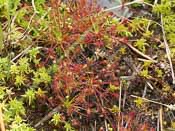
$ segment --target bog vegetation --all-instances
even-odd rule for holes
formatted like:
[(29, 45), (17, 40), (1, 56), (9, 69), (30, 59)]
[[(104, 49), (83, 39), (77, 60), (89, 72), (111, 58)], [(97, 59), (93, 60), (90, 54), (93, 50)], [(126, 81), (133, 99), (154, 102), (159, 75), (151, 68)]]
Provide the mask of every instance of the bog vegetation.
[(110, 8), (106, 9), (101, 8), (94, 2), (90, 2), (87, 0), (82, 0), (62, 2), (58, 0), (0, 0), (0, 123), (2, 131), (46, 131), (50, 130), (61, 131), (144, 131), (152, 131), (175, 130), (175, 118), (174, 114), (175, 106), (175, 78), (174, 74), (175, 56), (175, 0), (146, 0), (124, 1), (114, 7), (122, 11), (126, 6), (129, 10), (131, 15), (127, 17), (114, 14)]

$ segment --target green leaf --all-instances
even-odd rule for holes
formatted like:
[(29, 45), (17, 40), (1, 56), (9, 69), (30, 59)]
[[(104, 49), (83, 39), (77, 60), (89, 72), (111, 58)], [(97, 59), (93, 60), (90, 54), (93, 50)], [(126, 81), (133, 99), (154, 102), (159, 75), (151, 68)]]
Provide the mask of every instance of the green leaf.
[(15, 13), (20, 3), (20, 0), (8, 0), (8, 10), (12, 16), (14, 13)]
[(18, 74), (15, 78), (15, 85), (17, 86), (21, 86), (25, 84), (24, 81), (26, 80), (25, 76), (19, 75)]
[(132, 36), (131, 32), (129, 32), (128, 27), (127, 27), (122, 24), (117, 24), (116, 31), (117, 29), (118, 34), (120, 34), (122, 36), (127, 36), (128, 37)]
[(161, 77), (160, 78), (164, 75), (163, 74), (162, 70), (158, 69), (155, 70), (157, 74), (157, 77)]
[(36, 0), (35, 4), (36, 2), (36, 5), (40, 5), (45, 3), (45, 0)]
[(4, 92), (5, 88), (5, 87), (0, 86), (0, 100), (3, 100), (6, 94), (5, 90)]
[(113, 105), (112, 109), (111, 110), (112, 113), (118, 113), (120, 110), (118, 106), (117, 105)]
[(67, 109), (71, 107), (74, 100), (74, 98), (70, 99), (70, 97), (68, 96), (66, 96), (66, 100), (65, 98), (63, 105), (64, 103), (64, 105)]
[(145, 69), (143, 70), (139, 73), (140, 75), (141, 76), (147, 78), (151, 77), (150, 76), (148, 70), (149, 69)]
[(12, 116), (19, 115), (25, 115), (25, 111), (26, 113), (25, 108), (23, 105), (23, 102), (16, 99), (16, 98), (14, 99), (9, 102), (9, 106), (8, 111), (10, 111), (12, 114)]
[(23, 8), (22, 8), (17, 12), (16, 21), (19, 25), (20, 26), (24, 28), (27, 28), (29, 23), (30, 22), (25, 19), (25, 15), (27, 15), (28, 14), (27, 9)]
[(44, 91), (40, 88), (38, 88), (37, 92), (36, 90), (36, 95), (39, 96), (44, 96), (47, 92), (48, 91)]
[(135, 103), (138, 108), (139, 108), (143, 105), (144, 101), (142, 98), (138, 98), (134, 100)]
[(4, 58), (0, 58), (0, 80), (4, 80), (6, 77), (8, 79), (10, 76), (10, 62), (8, 58), (6, 57)]
[(54, 123), (54, 125), (58, 125), (61, 121), (61, 114), (57, 113), (55, 114), (54, 114), (52, 119), (51, 120), (52, 123)]
[(28, 74), (32, 71), (31, 70), (28, 58), (26, 57), (22, 57), (24, 58), (20, 58), (18, 62), (19, 62), (19, 64), (18, 68), (22, 75), (24, 73)]
[(34, 71), (34, 78), (33, 79), (34, 85), (37, 85), (43, 82), (43, 83), (48, 84), (51, 82), (51, 77), (48, 73), (46, 69), (47, 68), (41, 67), (43, 68), (39, 68), (35, 73)]
[(70, 123), (66, 122), (65, 121), (64, 129), (65, 127), (66, 131), (74, 131), (76, 130), (72, 127)]
[(37, 130), (31, 127), (27, 124), (23, 122), (21, 123), (17, 124), (15, 123), (11, 123), (13, 124), (9, 126), (12, 128), (8, 131), (35, 131)]
[(118, 87), (114, 85), (110, 84), (109, 89), (110, 92), (114, 92), (120, 89), (118, 88), (120, 87)]
[(16, 64), (12, 64), (14, 65), (11, 65), (10, 69), (10, 73), (13, 74), (19, 74), (20, 70), (19, 70), (17, 65)]
[(23, 96), (28, 102), (28, 103), (30, 107), (31, 103), (33, 103), (36, 98), (35, 93), (36, 92), (32, 89), (28, 89)]
[(147, 44), (145, 39), (138, 39), (135, 43), (134, 45), (140, 50), (144, 53), (146, 49), (145, 46), (147, 45), (149, 44)]

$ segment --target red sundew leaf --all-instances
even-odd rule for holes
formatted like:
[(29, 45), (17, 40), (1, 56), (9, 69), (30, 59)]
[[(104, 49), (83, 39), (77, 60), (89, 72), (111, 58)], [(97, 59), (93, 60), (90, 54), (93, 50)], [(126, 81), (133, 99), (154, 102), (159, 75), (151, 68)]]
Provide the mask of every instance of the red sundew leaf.
[(81, 33), (81, 34), (86, 31), (87, 31), (87, 30), (89, 27), (90, 26), (88, 21), (84, 21), (84, 23), (83, 24), (79, 22), (75, 23), (73, 28), (73, 32), (76, 33)]
[(53, 48), (50, 48), (47, 50), (47, 54), (50, 59), (55, 59), (56, 55), (56, 54)]
[(94, 40), (94, 34), (92, 33), (87, 33), (85, 37), (84, 42), (88, 44), (92, 43)]
[(129, 20), (126, 18), (124, 18), (121, 23), (122, 24), (128, 24)]
[(65, 87), (69, 87), (74, 88), (69, 85), (72, 85), (73, 87), (74, 83), (74, 80), (72, 75), (64, 75), (66, 76), (62, 76), (64, 77), (62, 78), (65, 84)]
[(55, 8), (59, 7), (57, 6), (60, 5), (61, 1), (59, 0), (51, 0), (51, 6)]
[(112, 82), (112, 85), (117, 86), (121, 85), (120, 84), (119, 81), (115, 80), (117, 81)]
[(79, 128), (81, 125), (79, 120), (77, 119), (72, 119), (71, 122), (73, 126)]
[(89, 87), (85, 88), (83, 91), (85, 95), (86, 93), (86, 96), (94, 95), (95, 93), (94, 89), (92, 88), (87, 88)]
[(53, 84), (53, 88), (57, 87), (58, 85), (58, 78), (56, 77), (54, 77)]
[(108, 112), (105, 108), (102, 107), (101, 109), (101, 113), (105, 116), (107, 116)]
[(150, 131), (156, 131), (156, 129), (154, 128), (150, 128)]
[(102, 47), (104, 44), (104, 42), (102, 41), (98, 41), (93, 44), (99, 47)]
[(90, 116), (91, 114), (91, 109), (89, 107), (87, 110), (87, 115)]
[(71, 33), (76, 34), (77, 33), (78, 35), (79, 31), (74, 24), (73, 26), (72, 24), (73, 28), (71, 29)]
[(78, 110), (76, 108), (73, 104), (67, 109), (67, 113), (69, 117), (75, 110)]
[(145, 123), (144, 123), (140, 125), (139, 130), (140, 131), (147, 131), (148, 129), (148, 125)]
[(64, 36), (64, 41), (70, 43), (72, 43), (77, 40), (80, 36), (80, 34), (76, 34), (68, 35), (68, 34)]
[(94, 33), (96, 37), (96, 39), (97, 37), (99, 41), (104, 35), (105, 31), (103, 28), (103, 26), (102, 28), (99, 24), (98, 27), (99, 25), (99, 31), (98, 32), (94, 32)]
[(126, 37), (122, 37), (124, 38), (117, 38), (117, 40), (125, 44), (128, 44), (128, 38)]
[(133, 111), (129, 113), (129, 117), (132, 121), (133, 120), (136, 114), (135, 115), (135, 111), (134, 113)]
[(114, 13), (113, 12), (109, 12), (108, 15), (110, 16), (114, 16)]
[(101, 84), (103, 83), (99, 80), (97, 80), (93, 79), (92, 81), (93, 85), (100, 84)]
[(116, 33), (116, 25), (113, 25), (109, 27), (105, 30), (112, 35), (115, 35)]
[(108, 61), (107, 60), (102, 60), (104, 61), (100, 61), (99, 65), (100, 64), (104, 66), (107, 66), (108, 65)]
[(87, 5), (87, 1), (85, 0), (78, 0), (78, 3), (80, 4), (78, 4), (80, 8), (82, 8), (86, 6)]
[(44, 63), (42, 62), (38, 64), (35, 66), (38, 68), (40, 68), (44, 66)]
[(57, 94), (60, 90), (60, 88), (59, 79), (54, 79), (52, 85), (52, 87), (53, 93)]
[(49, 98), (48, 101), (51, 106), (54, 107), (55, 105), (53, 98)]
[(150, 124), (144, 123), (142, 125), (141, 123), (137, 131), (149, 131), (147, 130), (151, 131), (155, 131), (156, 130), (148, 125)]
[(78, 0), (77, 4), (78, 2), (77, 7), (78, 9), (76, 11), (77, 16), (79, 16), (81, 18), (85, 16), (88, 16), (94, 13), (96, 13), (100, 11), (100, 8), (96, 7), (98, 6), (92, 3), (96, 3), (95, 2), (87, 0)]
[(75, 100), (77, 104), (81, 104), (86, 103), (85, 94), (81, 93)]
[(70, 70), (73, 72), (77, 72), (77, 73), (81, 71), (83, 67), (83, 65), (79, 64), (71, 64), (70, 66)]
[(119, 94), (117, 93), (111, 93), (111, 95), (115, 98), (119, 98)]

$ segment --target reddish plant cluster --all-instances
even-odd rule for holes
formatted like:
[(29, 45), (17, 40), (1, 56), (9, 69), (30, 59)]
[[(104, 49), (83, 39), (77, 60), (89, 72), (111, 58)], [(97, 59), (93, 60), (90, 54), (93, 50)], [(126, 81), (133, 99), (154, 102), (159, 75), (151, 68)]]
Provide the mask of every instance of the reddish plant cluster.
[[(47, 43), (49, 43), (49, 47), (47, 53), (47, 58), (44, 64), (51, 64), (48, 62), (53, 61), (58, 65), (57, 71), (54, 75), (51, 87), (52, 93), (52, 106), (60, 106), (60, 112), (68, 121), (72, 121), (72, 125), (79, 127), (88, 124), (89, 125), (96, 121), (99, 128), (104, 126), (104, 121), (107, 120), (113, 128), (114, 130), (117, 129), (117, 123), (120, 119), (117, 111), (112, 111), (114, 106), (118, 105), (119, 91), (119, 84), (120, 84), (118, 76), (119, 64), (118, 58), (116, 56), (117, 48), (120, 43), (126, 43), (128, 39), (120, 34), (116, 24), (111, 24), (109, 21), (113, 18), (111, 14), (100, 12), (100, 9), (93, 3), (89, 3), (85, 0), (80, 0), (76, 3), (70, 3), (66, 5), (56, 0), (52, 0), (51, 4), (53, 8), (51, 12), (50, 16), (53, 21), (49, 26), (49, 30), (46, 33), (47, 39)], [(125, 129), (132, 129), (131, 124), (134, 118), (133, 114), (128, 116), (130, 117), (125, 119), (129, 126)], [(109, 87), (115, 88), (113, 90)], [(146, 124), (144, 129), (147, 128)], [(127, 27), (127, 24), (123, 25)]]
[[(111, 65), (106, 61), (108, 60), (94, 61), (88, 61), (84, 64), (78, 64), (70, 60), (66, 59), (59, 64), (59, 68), (57, 73), (55, 75), (52, 88), (54, 93), (54, 97), (57, 102), (56, 105), (58, 105), (62, 106), (62, 109), (66, 108), (66, 113), (68, 116), (75, 115), (82, 115), (89, 119), (89, 118), (102, 117), (111, 117), (111, 113), (109, 109), (111, 109), (113, 105), (113, 104), (117, 104), (118, 96), (118, 91), (110, 91), (109, 88), (110, 84), (117, 86), (119, 85), (118, 78), (114, 75), (115, 71), (117, 68), (116, 64), (114, 61)], [(65, 108), (65, 103), (67, 100), (70, 102), (70, 106), (66, 107)]]

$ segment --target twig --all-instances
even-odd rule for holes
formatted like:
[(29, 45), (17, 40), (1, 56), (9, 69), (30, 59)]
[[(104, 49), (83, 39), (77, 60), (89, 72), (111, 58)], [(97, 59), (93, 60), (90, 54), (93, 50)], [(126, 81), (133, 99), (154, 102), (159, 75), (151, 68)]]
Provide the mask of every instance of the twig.
[(121, 118), (121, 125), (124, 126), (124, 116), (122, 114), (120, 120)]
[(146, 95), (147, 89), (147, 85), (145, 85), (142, 97), (144, 98)]
[(154, 3), (153, 7), (154, 6), (158, 3), (158, 0), (155, 0)]
[(140, 96), (131, 95), (131, 97), (138, 98), (140, 98), (146, 101), (156, 104), (164, 106), (168, 106), (167, 105), (156, 101), (150, 100), (146, 98), (138, 97)]
[(167, 128), (167, 131), (174, 131), (174, 128)]
[(94, 131), (98, 130), (96, 129), (97, 123), (96, 125), (96, 121), (95, 119), (94, 126)]
[(129, 47), (135, 52), (146, 59), (147, 59), (154, 63), (157, 63), (157, 61), (153, 59), (149, 56), (144, 54), (140, 51), (138, 50), (130, 44), (127, 44), (128, 48)]
[(162, 105), (159, 111), (159, 115), (160, 127), (160, 131), (163, 131), (163, 116), (162, 118), (163, 114), (163, 112)]
[(104, 123), (105, 121), (105, 131), (108, 131), (108, 127), (106, 119), (105, 119)]
[(56, 113), (60, 110), (60, 106), (58, 106), (56, 107), (43, 118), (36, 124), (33, 126), (36, 128), (41, 125), (46, 121), (48, 120)]
[(171, 52), (169, 47), (168, 44), (166, 37), (164, 26), (163, 17), (161, 14), (161, 20), (162, 30), (164, 43), (166, 51), (167, 57), (170, 65), (172, 80), (173, 80), (173, 84), (175, 84), (175, 76), (172, 62), (171, 57)]
[(24, 37), (27, 32), (31, 32), (29, 31), (28, 30), (33, 19), (36, 14), (35, 12), (34, 12), (30, 19), (26, 29), (20, 37), (20, 39), (24, 39), (26, 37)]
[(34, 0), (32, 0), (32, 6), (34, 10), (35, 13), (39, 13), (38, 12), (36, 8)]
[[(35, 11), (36, 10), (34, 5), (33, 7), (34, 9), (34, 12), (30, 19), (27, 27), (23, 34), (21, 35), (20, 39), (24, 39), (25, 38), (25, 34), (28, 34), (31, 30), (32, 29), (28, 30), (33, 19), (37, 12), (38, 11)], [(52, 8), (48, 8), (48, 11), (37, 21), (39, 22), (44, 19), (44, 17), (48, 14), (51, 9)], [(46, 26), (45, 30), (47, 28)], [(39, 30), (40, 30), (40, 29), (39, 28)]]
[(93, 124), (90, 124), (91, 130), (94, 131), (94, 129)]
[(160, 120), (159, 113), (161, 112), (158, 112), (157, 123), (157, 129), (156, 127), (157, 130), (155, 131), (160, 131)]
[(12, 20), (11, 19), (11, 24), (10, 27), (11, 25), (11, 29), (14, 25), (16, 18), (18, 14), (18, 12), (16, 13), (15, 14)]
[[(29, 29), (31, 23), (34, 17), (38, 12), (36, 8), (34, 0), (32, 0), (32, 5), (34, 12), (30, 19), (27, 27), (23, 34), (21, 35), (20, 39), (24, 38), (25, 34), (26, 34), (28, 29)], [(30, 30), (29, 31), (30, 33)]]
[(2, 108), (2, 104), (0, 104), (0, 123), (1, 129), (0, 127), (1, 131), (5, 131), (5, 127), (3, 119)]
[[(133, 70), (133, 74), (130, 77), (127, 77), (131, 79), (126, 79), (127, 78), (126, 76), (124, 77), (123, 75), (122, 77), (119, 78), (124, 79), (124, 80), (132, 80), (132, 79), (135, 79), (135, 75), (139, 73), (141, 69), (138, 69), (138, 67), (135, 67), (134, 63), (131, 60), (124, 59), (125, 61), (128, 64), (129, 67), (131, 67), (131, 69)], [(146, 83), (150, 87), (150, 89), (152, 89), (153, 91), (154, 88), (148, 80), (146, 80)], [(150, 60), (149, 60), (150, 61)], [(126, 78), (125, 77), (126, 77)]]
[(150, 82), (146, 81), (146, 83), (153, 91), (154, 88), (151, 84)]
[(140, 58), (136, 58), (139, 60), (137, 61), (146, 62), (151, 62), (151, 61), (146, 59)]
[(127, 90), (125, 90), (129, 87), (130, 81), (127, 85), (127, 88), (124, 88), (123, 103), (122, 106), (123, 110), (124, 109), (127, 96)]
[[(20, 37), (18, 41), (21, 39), (24, 39), (25, 38), (25, 34), (30, 32), (30, 29), (28, 32), (28, 30), (33, 19), (37, 12), (36, 9), (34, 2), (34, 0), (32, 0), (32, 4), (34, 11), (34, 12), (30, 19), (26, 29)], [(13, 62), (17, 59), (28, 51), (32, 46), (31, 44), (29, 47), (28, 47), (14, 58), (10, 61)], [(46, 15), (45, 13), (44, 17), (43, 15), (41, 19), (43, 19)], [(50, 12), (50, 7), (49, 10)], [(46, 13), (47, 13), (47, 12), (46, 11)]]
[[(174, 113), (172, 111), (169, 112), (169, 116), (171, 114), (171, 118), (170, 119), (174, 121), (175, 119)], [(172, 118), (172, 119), (171, 118)]]
[(164, 104), (160, 102), (155, 101), (147, 99), (148, 98), (143, 98), (138, 96), (132, 95), (129, 96), (136, 98), (139, 98), (148, 102), (149, 102), (163, 106), (171, 110), (175, 110), (175, 105), (171, 105), (170, 103), (170, 105)]
[(27, 51), (33, 46), (31, 45), (29, 46), (24, 50), (11, 60), (11, 62), (13, 62), (17, 59), (23, 55), (27, 53)]
[(132, 76), (121, 76), (120, 78), (124, 80), (128, 80), (126, 81), (130, 80), (134, 80), (136, 78), (135, 75), (135, 74), (130, 75)]

